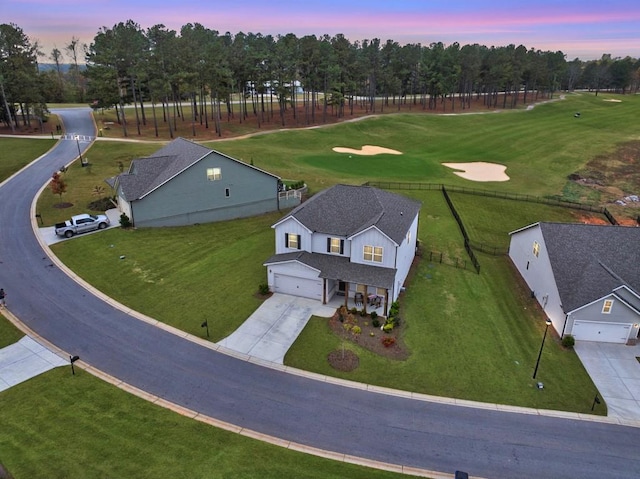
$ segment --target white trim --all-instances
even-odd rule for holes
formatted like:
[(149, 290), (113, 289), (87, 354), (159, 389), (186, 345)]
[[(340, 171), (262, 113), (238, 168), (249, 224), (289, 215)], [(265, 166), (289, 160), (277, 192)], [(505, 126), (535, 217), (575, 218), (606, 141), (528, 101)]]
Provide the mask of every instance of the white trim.
[(284, 222), (285, 221), (291, 219), (293, 220), (306, 230), (309, 234), (312, 234), (313, 232), (296, 218), (292, 215), (288, 215), (280, 220), (276, 223), (271, 226), (274, 229)]
[[(400, 246), (400, 245), (382, 231), (375, 225), (371, 225), (371, 226), (352, 235), (347, 237), (346, 239), (351, 241), (354, 238), (372, 229), (374, 229), (391, 242), (397, 247)], [(406, 235), (406, 230), (404, 234)], [(403, 239), (404, 241), (404, 236)]]

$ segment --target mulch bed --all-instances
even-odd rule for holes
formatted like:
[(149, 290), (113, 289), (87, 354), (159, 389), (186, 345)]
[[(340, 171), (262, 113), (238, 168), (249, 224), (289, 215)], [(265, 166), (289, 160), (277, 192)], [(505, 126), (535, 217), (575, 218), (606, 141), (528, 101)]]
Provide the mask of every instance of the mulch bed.
[[(340, 321), (338, 311), (329, 319), (329, 324), (332, 331), (337, 336), (362, 347), (378, 355), (395, 360), (405, 360), (411, 355), (402, 339), (401, 332), (402, 326), (397, 327), (389, 333), (383, 332), (379, 326), (375, 327), (370, 316), (361, 316), (359, 312), (355, 315), (349, 314), (347, 319)], [(358, 367), (359, 361), (358, 356), (354, 353), (345, 349), (343, 357), (343, 351), (340, 349), (330, 352), (327, 359), (330, 365), (335, 369), (342, 371), (350, 371)], [(362, 331), (358, 334), (353, 334), (353, 326), (358, 326)], [(393, 343), (387, 346), (383, 345), (383, 340)], [(384, 324), (384, 318), (379, 317), (380, 324)]]

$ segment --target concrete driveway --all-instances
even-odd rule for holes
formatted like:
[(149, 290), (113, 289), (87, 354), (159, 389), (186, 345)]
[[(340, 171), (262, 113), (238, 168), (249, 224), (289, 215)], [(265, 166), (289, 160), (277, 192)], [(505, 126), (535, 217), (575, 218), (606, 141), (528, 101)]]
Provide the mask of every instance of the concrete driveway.
[(608, 409), (608, 416), (631, 420), (640, 420), (640, 362), (636, 358), (640, 357), (640, 345), (630, 346), (618, 344), (583, 341), (578, 341), (575, 345), (575, 350), (590, 376), (606, 402)]
[(218, 342), (220, 346), (267, 361), (283, 364), (284, 356), (305, 326), (312, 315), (330, 317), (335, 312), (335, 308), (322, 305), (320, 301), (282, 294), (274, 293), (234, 332), (229, 336)]
[(28, 336), (25, 336), (17, 342), (0, 350), (0, 392), (56, 367), (68, 365), (71, 364), (55, 354)]
[[(55, 234), (55, 227), (51, 226), (52, 227), (43, 227), (38, 229), (38, 232), (44, 242), (49, 245), (75, 238), (78, 236), (74, 236), (69, 238), (60, 237)], [(120, 211), (116, 208), (104, 212), (111, 222), (107, 229), (121, 226), (120, 225)], [(82, 234), (81, 236), (98, 232), (103, 230), (97, 230), (92, 232)]]

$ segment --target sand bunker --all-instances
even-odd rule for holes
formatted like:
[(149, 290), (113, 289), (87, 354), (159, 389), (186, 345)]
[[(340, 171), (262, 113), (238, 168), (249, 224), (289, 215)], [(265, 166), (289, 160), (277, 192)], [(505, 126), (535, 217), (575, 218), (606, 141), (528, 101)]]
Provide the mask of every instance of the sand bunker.
[(622, 102), (622, 100), (616, 99), (604, 99), (603, 101), (611, 102), (615, 102), (617, 103)]
[(453, 172), (457, 175), (468, 180), (480, 182), (500, 182), (507, 181), (511, 178), (505, 173), (506, 166), (498, 164), (483, 162), (472, 162), (468, 163), (443, 163), (444, 166), (457, 170), (462, 170)]
[(381, 147), (377, 146), (368, 145), (364, 145), (360, 150), (344, 147), (334, 147), (332, 150), (339, 153), (345, 153), (359, 155), (369, 156), (383, 154), (387, 154), (400, 155), (403, 153), (396, 150)]

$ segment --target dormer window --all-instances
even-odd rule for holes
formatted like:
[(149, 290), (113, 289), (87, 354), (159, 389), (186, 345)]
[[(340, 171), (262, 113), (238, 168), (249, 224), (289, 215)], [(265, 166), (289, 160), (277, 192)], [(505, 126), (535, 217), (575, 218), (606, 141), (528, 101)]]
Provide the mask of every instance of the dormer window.
[(365, 261), (376, 262), (381, 263), (383, 259), (383, 248), (374, 246), (365, 245), (363, 252), (363, 258)]
[(208, 181), (216, 181), (221, 180), (221, 168), (217, 167), (219, 168), (207, 168), (207, 177)]

